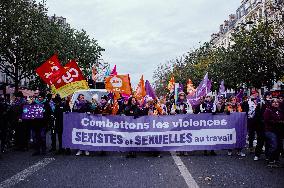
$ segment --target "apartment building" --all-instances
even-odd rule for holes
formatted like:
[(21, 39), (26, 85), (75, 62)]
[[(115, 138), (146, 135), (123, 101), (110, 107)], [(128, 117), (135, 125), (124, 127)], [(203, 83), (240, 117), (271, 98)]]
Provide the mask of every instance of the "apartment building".
[(214, 46), (228, 48), (232, 43), (232, 35), (240, 26), (244, 26), (248, 28), (248, 29), (252, 27), (252, 24), (257, 24), (261, 21), (266, 20), (264, 19), (271, 20), (281, 19), (281, 13), (283, 9), (283, 0), (242, 0), (240, 5), (237, 9), (235, 13), (229, 15), (229, 19), (224, 21), (224, 23), (220, 25), (218, 32), (211, 35), (211, 41)]

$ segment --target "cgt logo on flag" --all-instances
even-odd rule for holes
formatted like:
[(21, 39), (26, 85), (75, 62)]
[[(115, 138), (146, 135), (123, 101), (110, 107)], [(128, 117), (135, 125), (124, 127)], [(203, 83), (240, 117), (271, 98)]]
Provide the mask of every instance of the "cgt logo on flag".
[(122, 79), (119, 78), (115, 76), (116, 77), (111, 78), (110, 81), (113, 87), (118, 88), (122, 87), (123, 83), (122, 85)]
[(58, 58), (57, 54), (55, 54), (51, 57), (39, 67), (36, 70), (36, 72), (40, 77), (43, 81), (49, 85), (52, 85), (54, 80), (58, 77), (58, 74), (60, 74), (60, 70), (64, 69), (61, 65)]
[(75, 60), (71, 60), (64, 68), (65, 69), (61, 69), (60, 73), (56, 78), (56, 80), (53, 80), (54, 85), (56, 89), (63, 87), (64, 85), (78, 81), (80, 81), (85, 80), (85, 79), (82, 73)]
[(105, 87), (107, 91), (117, 93), (121, 93), (130, 95), (132, 93), (131, 91), (130, 80), (128, 76), (129, 75), (112, 75), (106, 78), (105, 79)]

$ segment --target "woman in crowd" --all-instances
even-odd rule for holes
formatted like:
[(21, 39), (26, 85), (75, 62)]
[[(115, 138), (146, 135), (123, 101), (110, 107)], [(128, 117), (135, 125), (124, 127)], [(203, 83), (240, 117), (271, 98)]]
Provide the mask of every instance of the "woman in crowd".
[(279, 107), (279, 103), (277, 99), (274, 99), (272, 102), (270, 107), (267, 107), (264, 113), (265, 134), (266, 139), (268, 148), (268, 152), (269, 166), (275, 167), (279, 166), (279, 158), (280, 150), (279, 146), (281, 145), (280, 142), (282, 142), (281, 137), (281, 131), (283, 131), (284, 121), (284, 115), (282, 111), (281, 111)]
[(106, 115), (111, 115), (112, 113), (112, 107), (108, 100), (110, 100), (107, 98), (109, 97), (105, 95), (101, 97), (101, 99), (99, 107), (99, 114)]
[[(255, 128), (257, 135), (257, 143), (255, 148), (255, 152), (254, 161), (258, 161), (260, 157), (263, 152), (263, 147), (265, 143), (265, 155), (267, 160), (268, 158), (268, 147), (267, 142), (265, 136), (265, 128), (264, 117), (264, 113), (266, 110), (266, 109), (271, 107), (272, 96), (271, 92), (267, 91), (269, 92), (265, 92), (263, 100), (259, 102), (259, 104), (256, 109), (256, 117), (255, 117), (257, 120)], [(249, 146), (250, 150), (251, 152), (252, 150), (252, 142), (254, 141), (249, 141), (251, 142)], [(254, 140), (255, 135), (253, 133), (253, 139), (250, 140)]]
[[(85, 101), (85, 96), (83, 94), (79, 94), (77, 99), (74, 104), (73, 108), (73, 112), (85, 113), (90, 111), (89, 106), (90, 108), (90, 101), (89, 103), (86, 99)], [(83, 151), (82, 150), (78, 150), (76, 154), (76, 156), (80, 156), (81, 155)], [(90, 155), (89, 151), (84, 151), (86, 156), (89, 156)]]
[[(204, 101), (200, 106), (200, 109), (201, 113), (212, 113), (214, 112), (215, 114), (214, 107), (214, 103), (213, 99), (211, 95), (207, 95)], [(215, 156), (217, 155), (214, 150), (211, 150), (210, 153), (211, 156)], [(204, 150), (204, 155), (207, 156), (208, 156), (208, 151), (206, 150)]]
[(18, 93), (17, 92), (13, 101), (12, 100), (10, 116), (12, 126), (15, 128), (15, 141), (16, 149), (19, 150), (24, 151), (28, 149), (28, 129), (26, 123), (25, 125), (25, 121), (22, 120), (22, 116), (23, 106), (27, 104), (27, 103), (22, 92), (20, 90)]
[(52, 114), (52, 110), (50, 106), (49, 101), (46, 100), (45, 96), (46, 96), (44, 92), (40, 92), (37, 99), (36, 98), (33, 104), (33, 105), (38, 104), (44, 105), (43, 106), (43, 118), (41, 119), (34, 119), (33, 122), (33, 128), (35, 136), (35, 149), (36, 151), (32, 154), (35, 155), (39, 155), (40, 153), (45, 154), (46, 152), (46, 134), (49, 121), (50, 123), (50, 118)]
[[(66, 112), (70, 112), (71, 110), (69, 105), (65, 105), (67, 104), (63, 101), (62, 100), (58, 94), (53, 100), (55, 104), (54, 114), (55, 118), (55, 132), (57, 135), (59, 147), (59, 149), (56, 154), (62, 154), (64, 153), (68, 155), (71, 154), (71, 150), (69, 148), (63, 149), (62, 144), (63, 126), (63, 114)], [(55, 140), (55, 148), (56, 146), (56, 138)]]
[[(225, 110), (227, 113), (227, 114), (239, 112), (242, 112), (242, 109), (240, 103), (237, 102), (237, 98), (233, 96), (233, 97), (230, 98), (230, 102), (227, 105), (225, 109)], [(242, 152), (242, 148), (236, 148), (237, 152), (237, 156), (238, 155), (242, 157), (245, 157), (246, 156), (245, 153)], [(228, 156), (231, 156), (232, 155), (232, 151), (234, 151), (230, 149), (229, 151), (228, 149)]]
[[(187, 106), (187, 102), (186, 97), (184, 92), (179, 92), (177, 101), (176, 106), (175, 114), (186, 114), (187, 112), (186, 110)], [(182, 156), (188, 156), (188, 152), (186, 151), (177, 151), (177, 153), (176, 151), (177, 155)]]
[[(137, 101), (135, 97), (131, 97), (128, 99), (128, 103), (125, 109), (125, 115), (128, 116), (133, 116), (135, 118), (140, 117), (138, 116), (144, 115), (140, 108), (139, 107)], [(137, 154), (135, 151), (131, 151), (125, 156), (128, 158), (136, 158)]]
[(99, 100), (98, 102), (99, 97), (96, 93), (94, 96), (93, 94), (90, 105), (90, 110), (92, 114), (99, 114)]
[(222, 96), (220, 96), (217, 104), (216, 105), (217, 109), (216, 110), (217, 113), (224, 113), (225, 111), (226, 103), (226, 99)]

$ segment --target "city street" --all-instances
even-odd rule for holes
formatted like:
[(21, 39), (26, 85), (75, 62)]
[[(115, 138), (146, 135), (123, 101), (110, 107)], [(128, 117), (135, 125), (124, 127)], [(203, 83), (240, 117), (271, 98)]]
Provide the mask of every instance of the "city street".
[(0, 0), (0, 188), (61, 188), (68, 187), (113, 188), (205, 188), (209, 187), (248, 188), (284, 188), (284, 0), (182, 0), (178, 1), (152, 0), (83, 0)]
[(192, 187), (197, 184), (200, 187), (283, 187), (284, 179), (284, 168), (268, 168), (264, 160), (257, 161), (253, 161), (253, 155), (249, 155), (245, 158), (241, 158), (237, 156), (227, 156), (225, 151), (219, 151), (217, 156), (203, 156), (203, 152), (191, 152), (189, 156), (176, 157), (167, 152), (162, 154), (162, 158), (156, 158), (143, 153), (138, 154), (137, 158), (131, 159), (125, 158), (125, 153), (108, 153), (107, 156), (100, 156), (93, 152), (90, 157), (82, 156), (77, 157), (74, 152), (71, 156), (60, 156), (49, 154), (45, 156), (32, 157), (30, 152), (9, 152), (3, 155), (0, 161), (0, 187), (93, 187)]

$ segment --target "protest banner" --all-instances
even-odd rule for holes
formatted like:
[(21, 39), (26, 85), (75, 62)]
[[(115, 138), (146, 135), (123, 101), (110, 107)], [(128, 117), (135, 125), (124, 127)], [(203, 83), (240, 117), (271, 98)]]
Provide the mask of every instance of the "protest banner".
[(38, 104), (34, 105), (24, 105), (23, 108), (22, 119), (28, 120), (31, 119), (39, 119), (43, 118), (44, 106), (43, 104)]
[(64, 116), (64, 121), (63, 146), (67, 148), (94, 151), (182, 151), (205, 150), (214, 150), (240, 148), (244, 147), (246, 142), (246, 126), (247, 122), (245, 113), (233, 113), (230, 115), (194, 114), (169, 116), (142, 116), (137, 118), (126, 116), (111, 116), (91, 115), (83, 113), (66, 113)]

